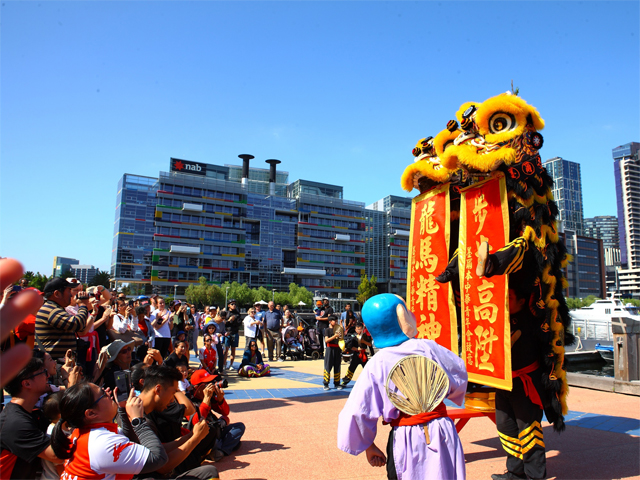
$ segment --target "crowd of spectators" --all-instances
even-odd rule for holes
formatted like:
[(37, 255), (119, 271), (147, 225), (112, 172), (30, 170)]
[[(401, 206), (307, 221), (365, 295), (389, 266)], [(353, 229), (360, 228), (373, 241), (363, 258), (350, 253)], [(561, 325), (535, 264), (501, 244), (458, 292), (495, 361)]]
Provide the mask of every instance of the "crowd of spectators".
[[(29, 285), (13, 286), (20, 268), (9, 260), (0, 260), (0, 279), (4, 292), (2, 303), (2, 385), (11, 398), (0, 412), (1, 478), (162, 478), (207, 479), (218, 478), (218, 462), (238, 448), (245, 429), (242, 423), (232, 422), (223, 390), (228, 384), (217, 360), (229, 355), (231, 369), (235, 356), (240, 320), (239, 312), (227, 312), (209, 308), (203, 313), (196, 312), (195, 306), (176, 301), (166, 305), (160, 296), (130, 298), (102, 287), (85, 288), (75, 279), (53, 278), (41, 292), (27, 290)], [(198, 330), (207, 330), (203, 349), (198, 349)], [(18, 318), (22, 321), (9, 324), (9, 319)], [(230, 347), (218, 352), (220, 344)], [(203, 329), (209, 321), (213, 328)], [(230, 326), (224, 319), (232, 317)], [(15, 359), (15, 365), (4, 364)]]
[[(286, 349), (302, 349), (302, 322), (289, 307), (268, 302), (266, 312), (258, 302), (243, 317), (232, 298), (223, 310), (211, 305), (198, 312), (194, 306), (175, 299), (167, 305), (160, 295), (132, 297), (99, 286), (86, 288), (75, 279), (53, 278), (40, 293), (23, 281), (17, 286), (13, 285), (21, 273), (14, 260), (0, 260), (0, 283), (3, 287), (2, 384), (11, 398), (0, 415), (1, 478), (132, 478), (218, 478), (218, 462), (238, 448), (246, 427), (241, 423), (232, 423), (224, 393), (230, 369), (247, 378), (270, 375), (269, 361), (283, 362)], [(327, 299), (315, 309), (317, 337), (336, 341), (327, 328), (338, 322)], [(362, 326), (348, 305), (335, 332), (362, 334)], [(245, 349), (238, 365), (236, 357), (241, 327), (245, 337)], [(10, 324), (5, 318), (18, 318), (22, 321)], [(355, 343), (354, 351), (367, 345)], [(203, 347), (197, 346), (201, 334)]]

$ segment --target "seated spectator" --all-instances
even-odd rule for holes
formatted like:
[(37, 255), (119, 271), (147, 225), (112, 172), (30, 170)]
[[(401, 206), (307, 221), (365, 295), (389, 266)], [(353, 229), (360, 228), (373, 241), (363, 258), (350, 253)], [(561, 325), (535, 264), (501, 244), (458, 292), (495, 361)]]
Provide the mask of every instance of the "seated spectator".
[(127, 342), (134, 341), (136, 346), (144, 344), (144, 337), (140, 330), (138, 319), (134, 314), (135, 311), (132, 300), (128, 302), (119, 298), (117, 301), (117, 312), (112, 315), (112, 323), (107, 335), (112, 341), (118, 339)]
[[(213, 375), (218, 373), (217, 368), (217, 353), (215, 347), (218, 341), (218, 336), (205, 333), (204, 338), (203, 336), (204, 347), (199, 350), (199, 357), (202, 368), (206, 370), (208, 373)], [(209, 324), (209, 326), (213, 326), (216, 324)]]
[[(213, 452), (208, 456), (215, 461), (219, 461), (223, 455), (227, 456), (239, 448), (241, 439), (246, 429), (245, 425), (241, 422), (231, 423), (229, 419), (230, 409), (224, 396), (224, 392), (219, 384), (220, 380), (220, 376), (213, 376), (202, 370), (198, 370), (192, 374), (191, 378), (194, 388), (197, 388), (194, 395), (200, 406), (198, 411), (195, 416), (196, 422), (198, 417), (209, 417), (210, 428), (215, 429), (220, 428), (220, 432), (216, 435), (217, 439), (213, 447)], [(221, 417), (217, 418), (213, 415), (212, 411), (218, 413)], [(222, 386), (226, 385), (226, 379)]]
[(175, 337), (174, 341), (180, 341), (185, 343), (186, 352), (184, 353), (188, 361), (190, 357), (189, 350), (189, 342), (187, 338), (187, 333), (184, 331), (177, 331)]
[(177, 365), (182, 364), (189, 366), (189, 361), (186, 355), (187, 350), (186, 341), (176, 340), (174, 342), (174, 350), (164, 361), (164, 365), (175, 368)]
[(77, 347), (76, 333), (83, 331), (86, 327), (89, 315), (88, 306), (90, 299), (89, 295), (79, 295), (77, 299), (78, 313), (74, 316), (69, 315), (64, 309), (71, 303), (71, 290), (78, 286), (58, 277), (52, 279), (45, 285), (43, 295), (46, 300), (44, 304), (39, 310), (36, 316), (36, 341), (56, 360), (63, 357), (68, 349), (76, 351)]
[[(144, 419), (144, 408), (141, 399), (134, 396), (132, 390), (127, 400), (119, 405), (109, 394), (95, 384), (83, 383), (74, 386), (65, 391), (59, 404), (60, 418), (53, 429), (51, 440), (53, 449), (59, 458), (67, 460), (62, 478), (72, 479), (103, 478), (107, 479), (130, 478), (134, 475), (155, 471), (167, 463), (168, 455), (161, 443)], [(118, 413), (123, 426), (121, 432), (113, 420)], [(70, 439), (62, 428), (64, 424), (73, 429)]]
[[(42, 408), (43, 417), (48, 421), (48, 425), (46, 429), (46, 434), (51, 436), (54, 427), (60, 417), (59, 402), (63, 394), (62, 390), (57, 392), (46, 395)], [(64, 471), (64, 466), (61, 464), (55, 464), (45, 459), (41, 459), (43, 471), (40, 480), (59, 480)]]
[(5, 389), (12, 398), (0, 414), (0, 448), (2, 452), (2, 461), (0, 465), (0, 479), (35, 479), (37, 472), (42, 469), (41, 458), (56, 464), (62, 463), (51, 448), (49, 436), (45, 434), (36, 420), (32, 415), (34, 408), (41, 395), (49, 392), (49, 386), (47, 382), (47, 371), (42, 360), (38, 358), (31, 358), (25, 367), (11, 380), (6, 384)]
[(238, 370), (240, 376), (252, 378), (253, 377), (261, 377), (270, 374), (270, 367), (268, 364), (264, 364), (262, 356), (258, 348), (255, 340), (251, 340), (244, 353), (241, 364)]
[[(143, 475), (138, 478), (158, 478), (158, 476), (173, 478), (179, 474), (204, 480), (218, 477), (217, 470), (212, 465), (199, 466), (209, 450), (205, 450), (206, 444), (210, 444), (208, 437), (210, 433), (209, 425), (202, 419), (194, 424), (192, 431), (182, 432), (180, 426), (186, 406), (175, 401), (176, 394), (180, 394), (178, 384), (182, 377), (177, 369), (164, 365), (146, 368), (143, 380), (143, 389), (138, 398), (142, 400), (146, 419), (149, 425), (159, 437), (169, 456), (168, 462), (153, 475)], [(195, 449), (203, 442), (199, 450)]]
[(99, 385), (101, 380), (104, 381), (103, 386), (112, 390), (114, 390), (116, 386), (115, 381), (115, 373), (124, 370), (130, 370), (132, 361), (133, 340), (126, 343), (123, 340), (117, 339), (107, 346), (105, 350), (107, 354), (107, 364), (103, 371), (96, 381)]

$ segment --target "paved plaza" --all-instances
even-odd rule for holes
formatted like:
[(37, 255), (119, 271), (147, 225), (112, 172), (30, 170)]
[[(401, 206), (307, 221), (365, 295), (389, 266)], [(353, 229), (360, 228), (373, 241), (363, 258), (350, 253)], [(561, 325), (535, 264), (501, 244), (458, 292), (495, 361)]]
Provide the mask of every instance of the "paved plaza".
[[(231, 408), (231, 420), (244, 422), (247, 428), (241, 447), (235, 456), (225, 458), (220, 463), (221, 479), (267, 480), (308, 479), (386, 479), (386, 470), (369, 466), (364, 455), (353, 457), (337, 449), (336, 440), (338, 416), (351, 389), (322, 391), (322, 361), (301, 361), (271, 362), (272, 372), (270, 377), (251, 379), (240, 378), (234, 372), (229, 375), (230, 387), (225, 391)], [(566, 431), (558, 436), (548, 422), (543, 422), (547, 456), (547, 468), (550, 479), (595, 479), (640, 478), (640, 397), (609, 393), (573, 387), (570, 392)], [(467, 479), (489, 479), (492, 473), (503, 473), (506, 457), (498, 440), (495, 425), (487, 418), (472, 418), (460, 433), (467, 463)], [(389, 427), (380, 423), (376, 443), (385, 450)], [(347, 365), (343, 363), (343, 376)]]

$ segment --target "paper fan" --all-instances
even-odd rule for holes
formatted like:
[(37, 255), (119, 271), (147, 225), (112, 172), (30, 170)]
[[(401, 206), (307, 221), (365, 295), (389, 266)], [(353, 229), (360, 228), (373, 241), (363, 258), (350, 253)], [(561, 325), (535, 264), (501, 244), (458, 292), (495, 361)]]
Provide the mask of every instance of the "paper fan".
[[(410, 355), (403, 358), (396, 363), (388, 374), (385, 385), (385, 389), (388, 397), (394, 406), (407, 415), (415, 415), (432, 411), (443, 401), (449, 389), (449, 378), (445, 371), (435, 362), (421, 355)], [(430, 443), (426, 424), (424, 426), (427, 443)], [(397, 389), (398, 394), (390, 389), (390, 382)]]

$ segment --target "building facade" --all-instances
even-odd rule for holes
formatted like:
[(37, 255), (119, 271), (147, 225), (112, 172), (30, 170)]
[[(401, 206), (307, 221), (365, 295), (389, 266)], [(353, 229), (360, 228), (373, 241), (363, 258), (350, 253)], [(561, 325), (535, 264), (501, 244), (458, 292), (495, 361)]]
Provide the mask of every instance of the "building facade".
[(618, 219), (614, 216), (598, 216), (590, 218), (584, 218), (584, 233), (586, 237), (597, 238), (603, 240), (603, 245), (605, 249), (610, 248), (619, 248)]
[(606, 284), (603, 240), (578, 235), (573, 231), (566, 229), (559, 234), (566, 247), (568, 253), (574, 257), (568, 265), (566, 273), (569, 286), (564, 294), (568, 297), (581, 298), (593, 295), (599, 298), (606, 298)]
[(640, 160), (639, 155), (640, 143), (632, 142), (613, 149), (612, 154), (614, 162), (614, 170), (618, 216), (618, 222), (620, 246), (620, 260), (621, 266), (618, 272), (618, 278), (620, 293), (624, 296), (640, 298)]
[(559, 219), (562, 225), (562, 228), (571, 230), (575, 232), (579, 235), (584, 235), (583, 210), (581, 181), (580, 164), (566, 160), (560, 157), (555, 157), (544, 162), (545, 168), (554, 181), (553, 193), (555, 201), (559, 210)]
[(65, 271), (70, 270), (73, 265), (78, 265), (80, 262), (76, 259), (65, 257), (54, 256), (52, 276), (57, 277)]
[(407, 285), (408, 250), (410, 229), (412, 197), (388, 196), (375, 202), (367, 207), (370, 226), (367, 237), (367, 257), (372, 256), (371, 261), (367, 264), (369, 272), (379, 272), (378, 280), (379, 292), (396, 294), (405, 297)]
[(72, 265), (70, 270), (74, 273), (74, 278), (78, 279), (82, 283), (90, 283), (98, 272), (98, 270), (95, 266), (91, 265), (79, 265)]
[(135, 287), (140, 287), (143, 292), (151, 294), (151, 278), (154, 232), (154, 218), (156, 206), (156, 194), (158, 187), (158, 178), (128, 174), (124, 174), (118, 183), (115, 214), (111, 269), (111, 279), (117, 283), (128, 283)]
[[(112, 274), (112, 280), (141, 285), (140, 291), (183, 295), (185, 288), (203, 277), (210, 283), (239, 282), (253, 288), (262, 287), (275, 290), (288, 290), (290, 282), (302, 285), (319, 296), (355, 298), (360, 277), (365, 271), (365, 219), (363, 203), (343, 200), (343, 187), (301, 179), (289, 184), (288, 173), (277, 169), (278, 160), (267, 160), (269, 169), (249, 167), (251, 155), (241, 155), (243, 166), (205, 164), (171, 157), (169, 172), (160, 172), (157, 179), (127, 174), (119, 182)], [(136, 210), (130, 211), (128, 202), (137, 199)], [(142, 191), (145, 199), (132, 195)], [(137, 224), (138, 216), (145, 221)]]

